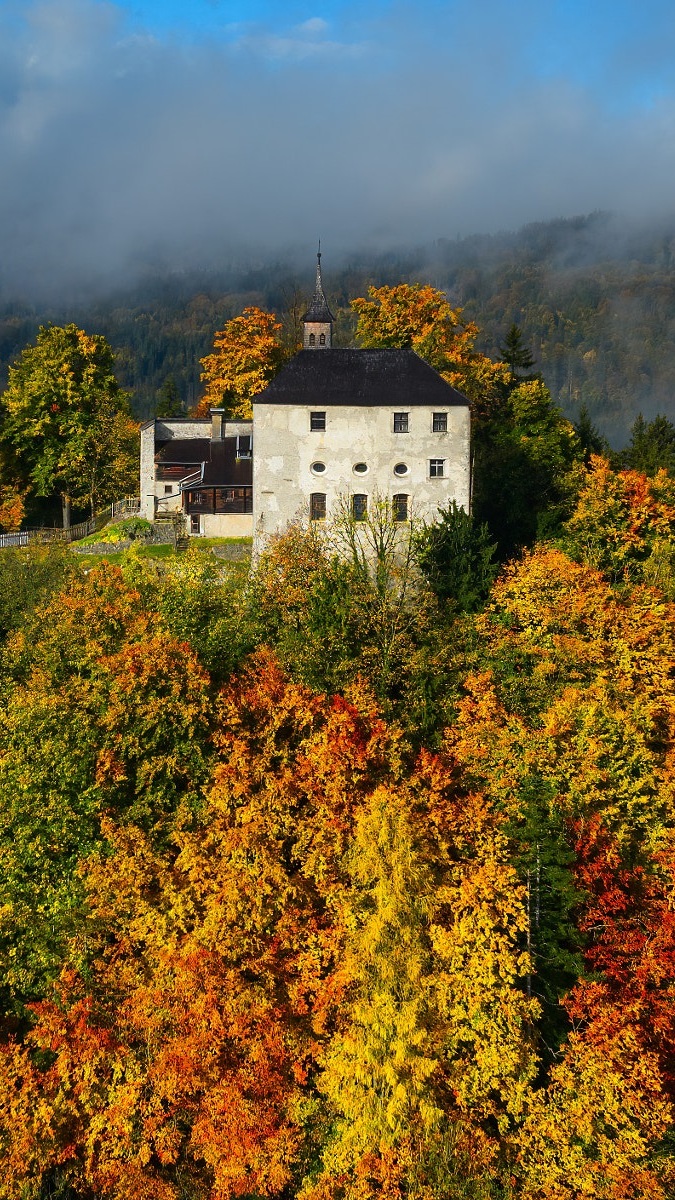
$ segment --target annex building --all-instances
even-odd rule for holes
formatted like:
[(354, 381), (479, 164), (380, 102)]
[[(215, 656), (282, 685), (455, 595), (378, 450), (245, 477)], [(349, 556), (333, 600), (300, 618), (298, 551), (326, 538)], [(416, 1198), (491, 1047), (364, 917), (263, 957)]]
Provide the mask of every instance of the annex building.
[(332, 347), (333, 316), (325, 299), (318, 253), (315, 293), (304, 319), (304, 347), (253, 401), (253, 421), (226, 421), (222, 410), (214, 409), (208, 419), (175, 418), (157, 419), (144, 424), (141, 431), (141, 514), (153, 522), (159, 514), (183, 511), (191, 536), (254, 536), (257, 542), (283, 530), (294, 520), (326, 521), (347, 503), (355, 520), (364, 520), (375, 499), (387, 498), (396, 520), (421, 519), (432, 523), (439, 509), (453, 501), (470, 510), (470, 434), (469, 401), (410, 349), (345, 349)]

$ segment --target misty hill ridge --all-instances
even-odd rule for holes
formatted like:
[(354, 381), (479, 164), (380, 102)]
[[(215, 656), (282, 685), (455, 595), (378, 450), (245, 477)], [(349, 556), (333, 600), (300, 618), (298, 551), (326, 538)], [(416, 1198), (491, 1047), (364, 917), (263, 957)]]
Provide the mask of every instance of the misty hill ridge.
[[(607, 212), (531, 224), (518, 231), (440, 240), (430, 246), (376, 255), (358, 254), (325, 270), (329, 301), (337, 317), (335, 345), (352, 345), (354, 321), (348, 301), (366, 292), (368, 286), (423, 281), (442, 289), (482, 329), (479, 348), (495, 358), (510, 323), (518, 323), (556, 402), (573, 418), (584, 403), (603, 432), (616, 444), (623, 443), (636, 414), (673, 416), (675, 391), (675, 223), (641, 229)], [(136, 287), (107, 296), (45, 308), (6, 298), (0, 310), (0, 368), (5, 375), (8, 363), (34, 338), (39, 323), (73, 321), (108, 338), (116, 353), (119, 379), (132, 393), (138, 416), (152, 415), (163, 383), (172, 377), (185, 406), (192, 406), (200, 394), (200, 359), (211, 350), (214, 332), (249, 303), (272, 309), (283, 318), (289, 342), (296, 336), (303, 307), (312, 290), (312, 261), (304, 269), (285, 262), (190, 273), (156, 272)]]

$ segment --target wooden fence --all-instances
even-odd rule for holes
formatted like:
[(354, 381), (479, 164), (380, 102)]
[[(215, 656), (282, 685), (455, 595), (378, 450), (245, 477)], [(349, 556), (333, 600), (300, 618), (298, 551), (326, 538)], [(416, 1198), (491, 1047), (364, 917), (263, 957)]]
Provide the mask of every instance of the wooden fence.
[(4, 534), (0, 534), (0, 549), (33, 545), (43, 545), (62, 542), (67, 543), (79, 540), (102, 529), (110, 520), (117, 520), (139, 514), (140, 508), (140, 499), (128, 497), (114, 503), (94, 517), (78, 523), (67, 529), (57, 528), (43, 528)]

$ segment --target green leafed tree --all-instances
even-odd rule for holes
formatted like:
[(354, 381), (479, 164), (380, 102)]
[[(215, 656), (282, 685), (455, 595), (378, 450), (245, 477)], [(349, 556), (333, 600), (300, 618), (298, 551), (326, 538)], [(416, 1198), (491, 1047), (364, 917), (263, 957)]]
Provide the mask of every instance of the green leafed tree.
[(494, 559), (496, 546), (492, 541), (486, 524), (478, 525), (473, 518), (453, 502), (449, 507), (439, 511), (437, 522), (420, 530), (416, 536), (416, 559), (423, 574), (439, 599), (462, 611), (473, 612), (481, 608), (486, 600), (498, 569)]
[(574, 429), (554, 403), (546, 386), (539, 379), (521, 383), (510, 392), (506, 402), (485, 422), (475, 443), (473, 508), (477, 521), (486, 522), (499, 547), (500, 558), (507, 558), (536, 539), (553, 535), (571, 513), (583, 474), (582, 449)]
[(87, 334), (72, 323), (64, 327), (52, 326), (40, 327), (35, 345), (27, 346), (10, 370), (8, 386), (2, 398), (4, 442), (12, 448), (18, 468), (30, 490), (38, 497), (60, 496), (64, 528), (70, 525), (71, 505), (93, 507), (114, 498), (110, 489), (126, 491), (135, 490), (137, 428), (130, 416), (128, 398), (115, 379), (113, 353), (104, 336)]
[(499, 349), (500, 355), (503, 360), (510, 368), (512, 385), (516, 385), (522, 382), (533, 380), (536, 376), (530, 373), (532, 368), (535, 364), (535, 360), (523, 340), (522, 332), (517, 324), (513, 323), (508, 330), (503, 344)]
[(185, 409), (174, 377), (170, 375), (165, 380), (158, 392), (155, 410), (155, 416), (160, 418), (165, 417), (174, 417), (184, 415)]
[(675, 475), (675, 426), (664, 415), (658, 415), (650, 422), (646, 421), (640, 413), (632, 426), (629, 444), (618, 456), (618, 466), (636, 471), (649, 477), (655, 476), (660, 468), (666, 469), (671, 476)]
[(586, 465), (588, 465), (592, 456), (597, 455), (609, 456), (609, 445), (606, 439), (595, 426), (592, 420), (587, 406), (583, 404), (580, 408), (578, 417), (574, 424), (574, 429), (583, 450)]

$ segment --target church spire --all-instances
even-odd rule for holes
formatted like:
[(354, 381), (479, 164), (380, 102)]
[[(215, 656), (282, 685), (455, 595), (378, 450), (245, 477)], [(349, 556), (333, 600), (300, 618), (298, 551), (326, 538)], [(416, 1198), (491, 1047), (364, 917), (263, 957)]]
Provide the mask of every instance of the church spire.
[(304, 349), (310, 349), (330, 348), (331, 344), (333, 317), (327, 303), (323, 288), (321, 272), (321, 253), (319, 240), (317, 259), (316, 280), (314, 294), (308, 309), (303, 318), (304, 328)]

